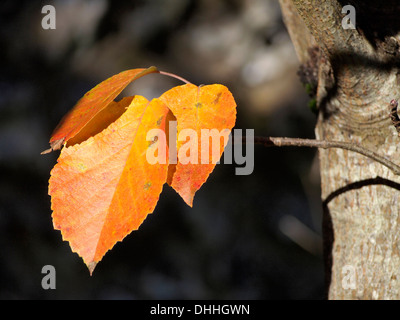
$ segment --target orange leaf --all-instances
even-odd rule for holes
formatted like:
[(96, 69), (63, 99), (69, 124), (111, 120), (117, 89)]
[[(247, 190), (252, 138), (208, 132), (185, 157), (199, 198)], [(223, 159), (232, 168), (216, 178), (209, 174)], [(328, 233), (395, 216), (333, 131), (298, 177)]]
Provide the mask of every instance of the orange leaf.
[(94, 268), (108, 250), (112, 248), (117, 241), (121, 241), (126, 235), (139, 227), (149, 213), (153, 212), (167, 177), (168, 164), (150, 165), (146, 158), (146, 151), (150, 145), (161, 143), (159, 140), (147, 141), (146, 136), (150, 129), (156, 129), (165, 130), (165, 122), (168, 110), (164, 103), (157, 99), (148, 102), (144, 97), (135, 96), (125, 113), (107, 128), (98, 134), (79, 144), (62, 149), (57, 163), (51, 172), (51, 177), (49, 183), (49, 193), (52, 199), (53, 221), (55, 229), (61, 230), (64, 240), (69, 241), (72, 250), (80, 255), (92, 273)]
[(78, 133), (74, 136), (69, 139), (66, 145), (71, 146), (75, 144), (80, 143), (84, 141), (102, 131), (115, 121), (124, 113), (131, 103), (134, 97), (126, 97), (117, 102), (113, 101), (106, 107), (98, 112)]
[[(44, 154), (61, 148), (61, 146), (80, 132), (98, 113), (109, 105), (122, 91), (129, 83), (145, 75), (158, 72), (157, 67), (151, 67), (146, 69), (141, 68), (124, 71), (107, 79), (99, 84), (84, 95), (77, 103), (71, 111), (66, 114), (55, 129), (50, 140), (50, 149), (43, 152)], [(101, 117), (97, 117), (97, 119), (102, 119)]]
[[(217, 161), (220, 159), (228, 139), (227, 138), (235, 123), (236, 117), (236, 104), (232, 95), (225, 86), (217, 84), (197, 87), (191, 84), (187, 84), (182, 86), (176, 87), (164, 93), (159, 99), (164, 101), (177, 119), (177, 134), (178, 140), (177, 144), (178, 158), (177, 164), (170, 164), (168, 171), (168, 182), (180, 195), (189, 206), (192, 206), (195, 193), (197, 192), (213, 170)], [(212, 154), (212, 145), (218, 141), (211, 142), (206, 133), (212, 134), (214, 129), (215, 137), (221, 142), (216, 153)], [(187, 150), (193, 158), (189, 163), (183, 163), (183, 158), (187, 158)], [(187, 133), (189, 136), (189, 140), (179, 141), (179, 138), (184, 139)], [(205, 154), (202, 160), (202, 154), (206, 151), (209, 155)], [(223, 143), (221, 137), (225, 137)]]

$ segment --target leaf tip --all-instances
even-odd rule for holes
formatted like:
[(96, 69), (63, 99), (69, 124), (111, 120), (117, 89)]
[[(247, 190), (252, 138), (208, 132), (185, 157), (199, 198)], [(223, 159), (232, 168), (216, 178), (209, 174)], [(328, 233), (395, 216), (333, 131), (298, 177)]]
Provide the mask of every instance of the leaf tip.
[(47, 154), (52, 152), (53, 151), (61, 149), (62, 145), (64, 144), (65, 138), (63, 138), (58, 140), (52, 141), (50, 143), (50, 148), (41, 152), (41, 155)]
[(192, 208), (193, 206), (194, 193), (192, 196), (191, 194), (187, 195), (181, 194), (181, 196), (184, 201), (188, 206)]
[(89, 270), (90, 276), (92, 276), (94, 270), (97, 264), (97, 262), (93, 261), (89, 263), (88, 262), (87, 266)]
[(40, 154), (42, 155), (47, 154), (52, 152), (53, 150), (54, 149), (50, 148), (48, 149), (47, 149), (41, 152)]

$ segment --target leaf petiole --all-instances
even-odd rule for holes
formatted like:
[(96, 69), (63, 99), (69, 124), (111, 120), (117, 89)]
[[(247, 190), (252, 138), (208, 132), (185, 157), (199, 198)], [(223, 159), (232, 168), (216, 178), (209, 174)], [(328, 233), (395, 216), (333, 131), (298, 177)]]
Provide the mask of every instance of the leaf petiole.
[(158, 70), (159, 74), (165, 75), (176, 79), (181, 81), (187, 84), (191, 84), (192, 83), (182, 77), (179, 76), (172, 73), (167, 72)]

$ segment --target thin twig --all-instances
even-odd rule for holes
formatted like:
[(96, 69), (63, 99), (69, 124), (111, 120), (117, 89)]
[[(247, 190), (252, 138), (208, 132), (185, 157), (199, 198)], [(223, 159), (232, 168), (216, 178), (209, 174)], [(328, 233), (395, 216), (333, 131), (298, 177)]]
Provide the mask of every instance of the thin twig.
[(344, 149), (355, 152), (361, 154), (378, 162), (390, 169), (395, 175), (400, 175), (400, 167), (391, 161), (384, 157), (370, 150), (360, 146), (353, 143), (340, 141), (317, 140), (311, 139), (292, 138), (274, 137), (254, 137), (254, 143), (263, 145), (267, 147), (276, 146), (280, 147), (283, 146), (311, 147), (321, 148), (325, 149), (332, 148), (339, 148)]

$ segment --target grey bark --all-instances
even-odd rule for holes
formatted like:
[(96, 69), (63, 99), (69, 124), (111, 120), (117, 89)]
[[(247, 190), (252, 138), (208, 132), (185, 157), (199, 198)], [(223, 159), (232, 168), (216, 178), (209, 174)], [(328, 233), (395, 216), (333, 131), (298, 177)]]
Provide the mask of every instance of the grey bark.
[[(316, 75), (317, 87), (316, 96), (319, 113), (315, 131), (317, 139), (336, 140), (355, 143), (386, 156), (396, 163), (400, 163), (400, 139), (389, 118), (388, 105), (392, 99), (400, 97), (399, 69), (400, 63), (400, 24), (399, 20), (400, 4), (396, 0), (380, 1), (296, 0), (280, 0), (284, 20), (301, 63), (311, 70)], [(324, 221), (323, 231), (326, 272), (327, 298), (332, 299), (400, 299), (400, 178), (380, 164), (357, 153), (340, 149), (320, 149), (319, 153)], [(342, 13), (343, 5), (352, 4), (356, 10), (356, 29), (344, 29), (341, 22), (347, 13)]]

